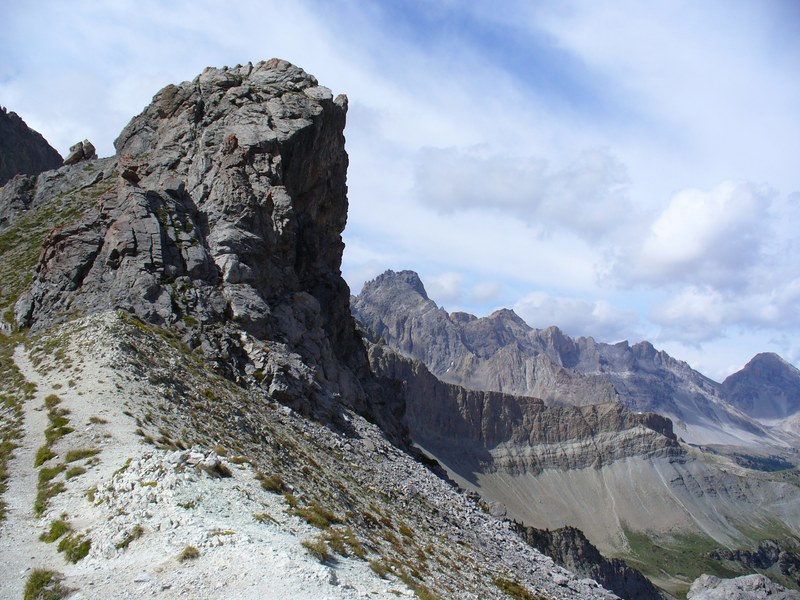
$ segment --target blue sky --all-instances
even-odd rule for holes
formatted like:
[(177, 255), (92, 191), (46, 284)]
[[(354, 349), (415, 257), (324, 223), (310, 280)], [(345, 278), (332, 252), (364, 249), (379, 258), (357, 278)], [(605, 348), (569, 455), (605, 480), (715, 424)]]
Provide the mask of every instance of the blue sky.
[(30, 2), (11, 0), (4, 3), (4, 34), (0, 40), (0, 103), (17, 112), (64, 154), (72, 143), (88, 137), (107, 156), (120, 129), (166, 84), (194, 78), (203, 68), (281, 57), (300, 65), (336, 93), (348, 93), (349, 211), (343, 272), (353, 291), (386, 268), (418, 270), (432, 298), (448, 309), (484, 315), (500, 307), (512, 307), (535, 328), (556, 324), (572, 335), (591, 335), (604, 342), (647, 340), (719, 380), (762, 351), (772, 351), (800, 364), (800, 80), (800, 4), (791, 0), (548, 2), (367, 1), (223, 2), (218, 0)]

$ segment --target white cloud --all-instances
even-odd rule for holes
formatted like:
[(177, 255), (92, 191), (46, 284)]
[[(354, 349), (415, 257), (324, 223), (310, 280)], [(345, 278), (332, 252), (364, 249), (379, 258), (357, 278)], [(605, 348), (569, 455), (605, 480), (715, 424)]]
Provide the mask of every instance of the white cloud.
[(460, 303), (464, 294), (464, 278), (461, 274), (453, 272), (446, 272), (433, 276), (429, 276), (425, 278), (424, 284), (429, 297), (439, 304), (455, 304)]
[(629, 338), (638, 326), (636, 313), (616, 308), (605, 300), (588, 301), (567, 297), (553, 296), (544, 292), (534, 292), (527, 295), (517, 302), (513, 308), (530, 326), (537, 328), (545, 328), (552, 325), (556, 325), (571, 336), (590, 336), (602, 341), (614, 342)]
[(589, 241), (612, 237), (629, 225), (636, 212), (626, 191), (627, 175), (625, 167), (605, 149), (599, 148), (585, 150), (567, 164), (555, 167), (543, 158), (513, 156), (508, 153), (491, 151), (485, 146), (464, 149), (424, 148), (418, 153), (415, 171), (415, 195), (426, 204), (447, 212), (474, 208), (508, 213), (545, 232), (559, 227)]
[(770, 207), (775, 194), (767, 188), (746, 183), (725, 182), (709, 191), (690, 189), (677, 193), (648, 229), (639, 251), (631, 255), (633, 278), (655, 284), (681, 282), (740, 288), (747, 284), (750, 268), (761, 263), (762, 257), (762, 243), (771, 233)]

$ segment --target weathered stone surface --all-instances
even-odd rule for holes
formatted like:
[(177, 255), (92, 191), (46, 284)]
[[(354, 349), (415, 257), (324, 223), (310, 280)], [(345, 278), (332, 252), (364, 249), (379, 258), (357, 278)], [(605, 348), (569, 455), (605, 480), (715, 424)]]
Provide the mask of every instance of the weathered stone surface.
[(767, 598), (777, 600), (800, 600), (800, 592), (789, 590), (773, 582), (764, 575), (754, 574), (730, 579), (722, 579), (709, 575), (703, 575), (694, 581), (687, 596), (687, 600), (754, 600)]
[(725, 548), (718, 549), (710, 553), (709, 557), (713, 559), (737, 562), (749, 569), (757, 569), (766, 570), (776, 565), (781, 574), (791, 579), (800, 587), (800, 554), (797, 549), (791, 550), (786, 548), (784, 543), (777, 540), (764, 540), (754, 549), (738, 549), (732, 550)]
[(579, 575), (593, 579), (625, 600), (649, 600), (661, 598), (661, 593), (641, 572), (628, 566), (624, 561), (615, 558), (611, 559), (604, 557), (579, 529), (572, 527), (565, 527), (553, 530), (546, 530), (517, 525), (518, 531), (527, 542), (541, 552), (553, 558), (554, 561)]
[(19, 174), (34, 176), (42, 172), (60, 167), (63, 163), (61, 156), (39, 133), (29, 128), (21, 118), (14, 112), (8, 112), (6, 108), (0, 107), (0, 186), (4, 185), (15, 176)]
[(78, 142), (70, 147), (68, 156), (64, 160), (64, 165), (72, 165), (82, 161), (97, 159), (97, 154), (94, 146), (88, 139), (81, 142)]
[(575, 407), (548, 407), (542, 400), (490, 391), (471, 390), (439, 381), (420, 362), (406, 358), (381, 343), (369, 348), (370, 362), (375, 373), (389, 380), (401, 382), (406, 405), (405, 417), (412, 438), (439, 457), (457, 457), (460, 462), (472, 460), (485, 471), (538, 474), (547, 469), (574, 469), (605, 465), (626, 457), (674, 457), (681, 460), (684, 455), (676, 441), (669, 420), (654, 414), (636, 414), (615, 403)]
[[(30, 291), (16, 303), (16, 323), (37, 330), (71, 316), (112, 308), (125, 310), (150, 323), (178, 327), (191, 347), (200, 346), (219, 360), (220, 369), (236, 379), (265, 368), (270, 377), (266, 382), (287, 404), (321, 407), (338, 393), (356, 409), (379, 420), (370, 410), (380, 401), (365, 392), (370, 369), (349, 309), (349, 290), (340, 273), (347, 208), (346, 170), (348, 163), (343, 134), (348, 101), (320, 86), (314, 77), (285, 61), (273, 60), (229, 68), (209, 68), (191, 82), (168, 86), (155, 95), (152, 103), (123, 130), (115, 142), (114, 173), (107, 190), (78, 222), (64, 224), (47, 237)], [(242, 331), (256, 340), (278, 342), (310, 368), (315, 386), (309, 388), (304, 378), (294, 384), (287, 381), (292, 369), (257, 367), (239, 339)], [(20, 183), (14, 202), (32, 205), (44, 182)], [(67, 192), (66, 181), (47, 189), (45, 203)], [(95, 151), (83, 141), (70, 162)], [(95, 161), (64, 167), (65, 174)]]

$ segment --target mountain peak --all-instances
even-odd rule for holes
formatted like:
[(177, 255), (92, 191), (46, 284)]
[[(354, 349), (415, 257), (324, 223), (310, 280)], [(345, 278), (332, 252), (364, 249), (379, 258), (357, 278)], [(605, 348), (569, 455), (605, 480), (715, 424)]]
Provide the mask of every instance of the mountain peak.
[(742, 369), (725, 379), (722, 386), (726, 399), (735, 406), (752, 417), (768, 419), (783, 419), (800, 412), (800, 371), (775, 353), (758, 353)]

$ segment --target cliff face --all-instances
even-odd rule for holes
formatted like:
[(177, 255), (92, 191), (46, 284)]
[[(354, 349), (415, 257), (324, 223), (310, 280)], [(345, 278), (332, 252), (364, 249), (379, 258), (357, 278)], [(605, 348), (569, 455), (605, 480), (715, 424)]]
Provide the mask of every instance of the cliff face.
[(14, 112), (9, 112), (4, 108), (0, 106), (0, 187), (17, 175), (27, 175), (34, 176), (44, 171), (58, 168), (63, 162), (62, 158), (58, 152), (48, 144), (41, 134), (29, 128), (23, 120)]
[[(177, 328), (190, 348), (199, 348), (233, 378), (252, 376), (288, 404), (308, 410), (323, 406), (338, 394), (367, 415), (375, 403), (358, 380), (369, 377), (366, 356), (349, 311), (349, 290), (340, 273), (343, 231), (347, 216), (346, 173), (348, 162), (343, 135), (347, 106), (346, 96), (336, 96), (301, 69), (281, 60), (228, 68), (209, 68), (191, 82), (168, 86), (155, 95), (152, 103), (123, 130), (115, 143), (116, 157), (63, 167), (47, 180), (30, 182), (27, 197), (44, 196), (83, 209), (48, 234), (30, 288), (15, 304), (16, 322), (35, 331), (70, 317), (111, 309), (125, 310), (152, 324)], [(89, 180), (72, 187), (78, 173)]]
[(528, 527), (518, 526), (520, 533), (529, 544), (550, 556), (558, 563), (575, 572), (595, 580), (625, 600), (644, 599), (655, 599), (663, 597), (655, 586), (637, 570), (630, 567), (621, 559), (606, 559), (579, 529), (572, 527), (565, 527), (553, 530), (545, 530)]
[(692, 443), (745, 445), (764, 444), (786, 445), (785, 439), (726, 402), (722, 386), (646, 342), (607, 344), (597, 342), (591, 338), (571, 338), (555, 327), (534, 330), (512, 311), (503, 309), (481, 319), (461, 312), (449, 314), (429, 299), (416, 272), (387, 272), (364, 285), (362, 292), (352, 300), (353, 314), (367, 327), (399, 351), (421, 361), (442, 380), (472, 389), (490, 390), (541, 398), (550, 405), (585, 405), (619, 401), (632, 411), (660, 413), (674, 421), (676, 435)]
[(453, 459), (460, 463), (473, 461), (484, 471), (500, 471), (517, 475), (526, 473), (536, 475), (547, 469), (568, 470), (602, 466), (627, 457), (651, 458), (660, 457), (686, 458), (677, 442), (669, 420), (654, 414), (636, 414), (615, 403), (577, 407), (548, 407), (542, 400), (489, 391), (470, 390), (440, 381), (419, 362), (404, 357), (383, 345), (372, 345), (369, 350), (370, 362), (375, 373), (390, 380), (401, 382), (406, 406), (405, 421), (414, 440), (443, 460)]

